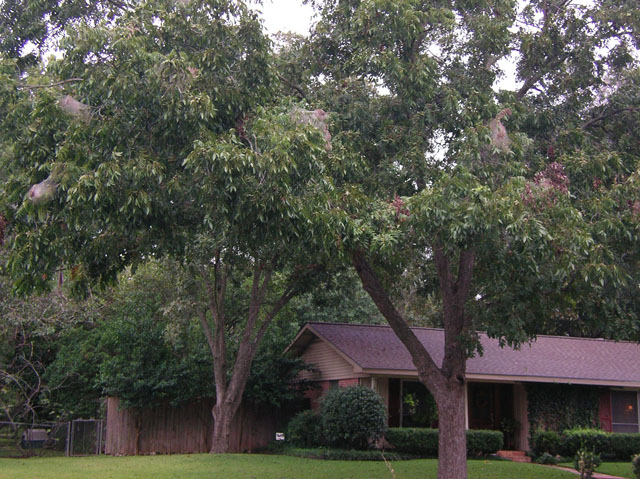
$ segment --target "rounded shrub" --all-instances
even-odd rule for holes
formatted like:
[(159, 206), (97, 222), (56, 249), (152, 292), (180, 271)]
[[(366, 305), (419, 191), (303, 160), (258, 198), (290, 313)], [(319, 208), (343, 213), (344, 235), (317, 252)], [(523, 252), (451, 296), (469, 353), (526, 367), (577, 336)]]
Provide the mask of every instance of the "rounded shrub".
[(325, 440), (331, 445), (338, 447), (360, 449), (366, 449), (370, 442), (375, 441), (382, 437), (386, 430), (386, 409), (382, 402), (382, 398), (371, 389), (360, 386), (335, 388), (328, 391), (323, 399), (321, 409), (322, 429)]
[(308, 448), (322, 445), (322, 426), (320, 417), (314, 410), (307, 410), (298, 414), (291, 419), (288, 424), (286, 437), (287, 441), (298, 447)]

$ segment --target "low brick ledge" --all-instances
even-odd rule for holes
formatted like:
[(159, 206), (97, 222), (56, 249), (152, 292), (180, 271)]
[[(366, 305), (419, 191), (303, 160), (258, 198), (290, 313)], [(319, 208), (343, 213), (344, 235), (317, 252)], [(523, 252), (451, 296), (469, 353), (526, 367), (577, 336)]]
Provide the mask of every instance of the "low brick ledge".
[(525, 451), (500, 450), (496, 453), (500, 457), (514, 462), (529, 463), (531, 462), (531, 458), (526, 455)]

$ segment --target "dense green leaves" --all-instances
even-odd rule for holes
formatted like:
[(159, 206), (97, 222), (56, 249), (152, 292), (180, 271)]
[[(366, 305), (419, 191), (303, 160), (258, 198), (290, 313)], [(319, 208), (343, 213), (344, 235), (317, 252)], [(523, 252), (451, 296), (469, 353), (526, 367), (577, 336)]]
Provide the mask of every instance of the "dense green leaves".
[(323, 437), (329, 445), (346, 448), (365, 449), (371, 444), (383, 436), (386, 429), (386, 410), (379, 395), (371, 389), (363, 386), (344, 387), (332, 388), (323, 396), (320, 415), (321, 416)]

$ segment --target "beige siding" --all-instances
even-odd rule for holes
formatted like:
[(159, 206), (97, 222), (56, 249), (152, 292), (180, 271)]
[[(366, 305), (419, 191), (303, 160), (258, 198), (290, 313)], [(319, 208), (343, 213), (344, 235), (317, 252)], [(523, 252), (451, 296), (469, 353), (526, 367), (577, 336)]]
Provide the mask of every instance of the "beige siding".
[(313, 365), (317, 370), (315, 373), (305, 372), (301, 375), (304, 379), (319, 380), (335, 380), (358, 377), (361, 377), (365, 375), (355, 373), (353, 367), (325, 342), (319, 339), (314, 339), (307, 347), (302, 355), (302, 359), (306, 362)]
[(385, 406), (387, 410), (387, 418), (388, 420), (389, 402), (389, 379), (386, 377), (376, 377), (372, 378), (373, 388), (382, 398)]

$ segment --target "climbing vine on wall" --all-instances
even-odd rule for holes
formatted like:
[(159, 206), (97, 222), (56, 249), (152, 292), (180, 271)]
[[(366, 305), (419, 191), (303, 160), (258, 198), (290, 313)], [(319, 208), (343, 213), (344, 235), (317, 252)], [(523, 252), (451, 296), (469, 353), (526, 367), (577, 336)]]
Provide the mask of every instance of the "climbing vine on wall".
[(560, 384), (548, 384), (530, 383), (526, 385), (528, 404), (528, 419), (532, 433), (538, 430), (551, 430), (561, 432), (567, 429), (590, 427), (594, 428), (599, 427), (599, 404), (600, 388), (589, 386), (583, 386)]

